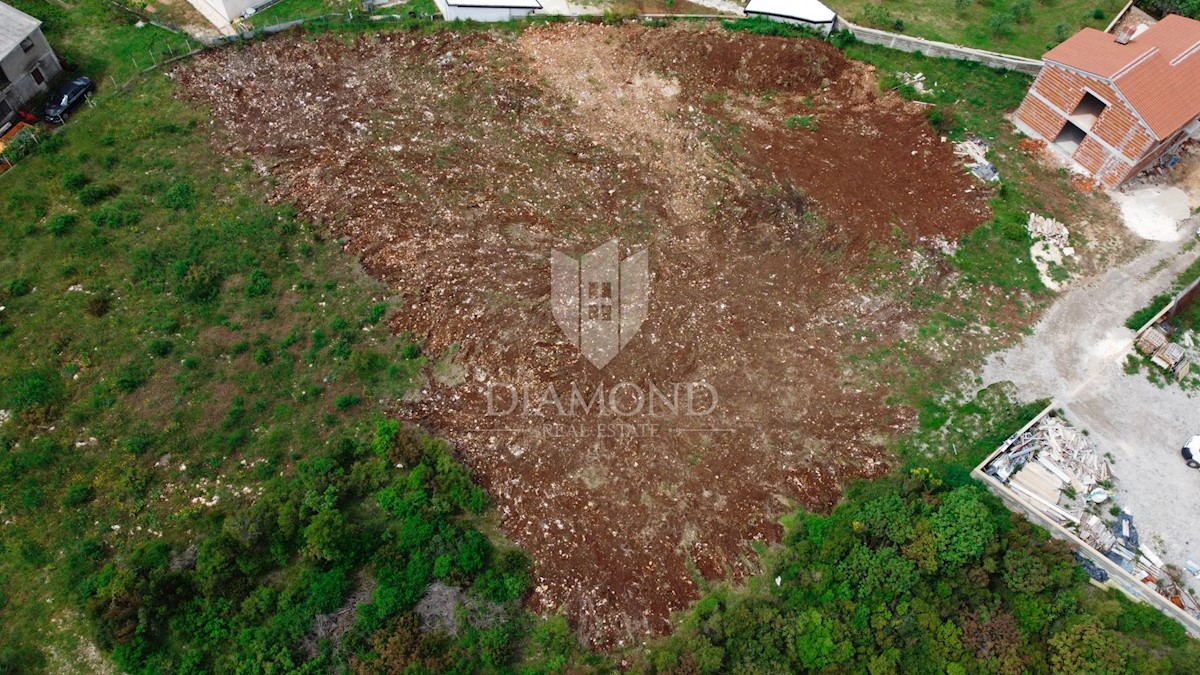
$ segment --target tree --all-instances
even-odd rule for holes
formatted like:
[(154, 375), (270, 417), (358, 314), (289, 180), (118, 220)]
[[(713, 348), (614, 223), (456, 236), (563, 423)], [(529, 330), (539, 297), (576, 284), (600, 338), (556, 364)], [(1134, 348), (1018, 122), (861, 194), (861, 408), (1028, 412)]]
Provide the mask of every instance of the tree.
[(1089, 620), (1076, 624), (1057, 634), (1049, 641), (1051, 664), (1056, 672), (1069, 673), (1090, 673), (1094, 675), (1116, 675), (1126, 672), (1126, 647), (1115, 633), (1103, 629), (1094, 621)]
[(993, 541), (996, 533), (988, 509), (978, 489), (973, 487), (961, 487), (946, 495), (940, 508), (931, 519), (931, 526), (937, 543), (939, 559), (943, 566), (951, 570), (959, 568), (981, 557), (988, 543)]

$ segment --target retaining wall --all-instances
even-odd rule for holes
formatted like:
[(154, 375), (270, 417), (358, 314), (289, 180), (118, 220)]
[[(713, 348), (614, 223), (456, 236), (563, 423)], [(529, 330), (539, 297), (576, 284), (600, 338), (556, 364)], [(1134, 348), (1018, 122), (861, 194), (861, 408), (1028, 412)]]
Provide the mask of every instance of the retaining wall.
[(908, 52), (920, 52), (926, 56), (975, 61), (993, 68), (1012, 70), (1036, 76), (1041, 70), (1044, 63), (1040, 60), (976, 49), (868, 28), (853, 24), (839, 17), (836, 26), (838, 30), (849, 30), (859, 41)]

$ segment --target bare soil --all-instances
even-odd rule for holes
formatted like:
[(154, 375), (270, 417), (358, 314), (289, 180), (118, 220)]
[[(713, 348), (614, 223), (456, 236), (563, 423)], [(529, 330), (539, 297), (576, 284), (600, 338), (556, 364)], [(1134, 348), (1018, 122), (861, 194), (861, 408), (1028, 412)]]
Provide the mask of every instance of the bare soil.
[[(911, 425), (911, 413), (883, 403), (888, 391), (855, 389), (850, 355), (888, 343), (923, 318), (914, 308), (862, 290), (862, 276), (880, 256), (927, 257), (919, 283), (936, 290), (950, 275), (933, 242), (956, 239), (988, 218), (987, 195), (911, 104), (878, 92), (872, 72), (826, 44), (689, 27), (554, 25), (512, 34), (392, 34), (358, 39), (270, 40), (207, 54), (173, 72), (183, 95), (215, 110), (219, 151), (250, 160), (275, 184), (275, 197), (326, 225), (367, 268), (406, 298), (390, 325), (425, 337), (429, 354), (453, 352), (395, 412), (449, 438), (497, 503), (504, 533), (531, 554), (535, 564), (535, 608), (566, 611), (584, 639), (602, 646), (629, 644), (670, 629), (669, 617), (697, 597), (701, 579), (739, 578), (754, 569), (753, 541), (775, 542), (782, 533), (774, 518), (793, 507), (831, 509), (848, 479), (877, 477), (889, 468), (883, 439)], [(651, 275), (650, 310), (638, 333), (604, 370), (594, 368), (560, 332), (549, 310), (551, 249), (576, 257), (616, 237), (624, 255), (648, 249)], [(674, 383), (705, 383), (718, 393), (711, 414), (631, 415), (559, 415), (555, 405), (536, 405), (549, 385), (563, 397), (624, 382), (671, 392)], [(531, 390), (537, 414), (489, 415), (487, 393)], [(612, 400), (625, 411), (637, 404), (630, 385)]]

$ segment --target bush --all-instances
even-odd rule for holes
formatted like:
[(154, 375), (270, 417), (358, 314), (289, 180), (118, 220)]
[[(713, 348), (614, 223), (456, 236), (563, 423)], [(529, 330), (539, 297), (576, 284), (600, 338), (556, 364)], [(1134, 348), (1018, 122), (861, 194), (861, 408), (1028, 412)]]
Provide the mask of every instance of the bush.
[(1125, 322), (1125, 326), (1131, 330), (1138, 330), (1141, 328), (1168, 305), (1172, 299), (1170, 295), (1163, 294), (1155, 297), (1148, 306), (1132, 314)]
[(78, 197), (81, 204), (85, 206), (90, 206), (98, 204), (107, 200), (119, 193), (119, 187), (112, 185), (87, 185), (78, 191)]
[(52, 235), (56, 237), (62, 237), (67, 235), (75, 228), (78, 223), (78, 219), (76, 215), (68, 213), (56, 215), (50, 219), (47, 225), (47, 231)]
[(5, 287), (3, 291), (6, 298), (18, 298), (29, 294), (32, 290), (32, 285), (26, 278), (18, 278), (10, 281)]
[(185, 299), (195, 303), (205, 303), (214, 300), (220, 293), (224, 278), (220, 272), (211, 266), (203, 264), (192, 264), (187, 270), (179, 284), (179, 293)]
[(857, 39), (851, 31), (847, 30), (840, 30), (830, 34), (828, 37), (829, 42), (835, 47), (839, 49), (843, 49), (855, 43)]
[(117, 203), (111, 203), (99, 207), (89, 215), (90, 221), (96, 226), (112, 228), (117, 228), (131, 226), (137, 223), (140, 219), (140, 214), (136, 207), (127, 204)]
[(69, 486), (62, 500), (63, 506), (70, 508), (80, 506), (91, 500), (92, 496), (92, 491), (89, 485), (85, 483), (75, 483)]
[(1016, 22), (1021, 23), (1027, 23), (1032, 17), (1032, 9), (1029, 0), (1019, 0), (1010, 7), (1010, 13)]
[(257, 269), (251, 272), (246, 288), (246, 293), (247, 297), (252, 298), (260, 297), (268, 294), (271, 290), (272, 282), (269, 276)]
[(1091, 14), (1091, 18), (1097, 21), (1102, 21), (1106, 18), (1106, 14), (1104, 10), (1098, 7), (1092, 10)]
[(993, 13), (989, 18), (988, 26), (992, 34), (997, 37), (1003, 37), (1011, 34), (1014, 21), (1013, 15), (1008, 12)]
[(18, 412), (36, 407), (46, 407), (54, 405), (61, 401), (65, 393), (62, 380), (56, 372), (48, 369), (39, 369), (21, 373), (0, 382), (0, 399), (3, 403), (2, 407)]
[(197, 200), (197, 193), (195, 188), (190, 182), (176, 182), (170, 186), (162, 198), (161, 203), (164, 207), (176, 210), (189, 210), (195, 207)]
[(1056, 25), (1055, 30), (1055, 35), (1058, 42), (1063, 42), (1070, 37), (1070, 28), (1065, 24), (1061, 23)]
[(335, 408), (339, 410), (345, 410), (357, 405), (361, 402), (361, 398), (359, 396), (352, 394), (347, 394), (336, 397), (335, 402)]
[(170, 340), (162, 339), (153, 339), (148, 346), (148, 351), (152, 356), (159, 357), (165, 357), (171, 354), (174, 348), (174, 344)]
[(116, 375), (115, 382), (115, 386), (118, 391), (126, 394), (131, 393), (139, 388), (147, 382), (152, 372), (148, 364), (140, 362), (135, 362), (126, 365), (119, 369)]
[(80, 171), (73, 171), (65, 174), (62, 180), (62, 184), (65, 189), (71, 192), (77, 192), (90, 183), (90, 181), (84, 173)]
[(104, 316), (110, 311), (112, 302), (111, 296), (106, 292), (102, 292), (89, 297), (85, 304), (85, 312), (89, 315), (96, 318), (100, 318)]

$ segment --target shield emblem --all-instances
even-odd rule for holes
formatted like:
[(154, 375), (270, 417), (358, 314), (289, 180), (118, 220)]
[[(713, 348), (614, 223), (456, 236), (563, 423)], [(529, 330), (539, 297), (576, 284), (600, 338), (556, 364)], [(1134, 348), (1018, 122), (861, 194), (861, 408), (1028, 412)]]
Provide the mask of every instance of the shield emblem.
[(551, 252), (551, 302), (554, 319), (563, 332), (590, 362), (598, 368), (604, 368), (636, 334), (647, 315), (649, 291), (648, 252), (642, 251), (620, 261), (618, 240), (610, 240), (576, 260), (556, 249)]

